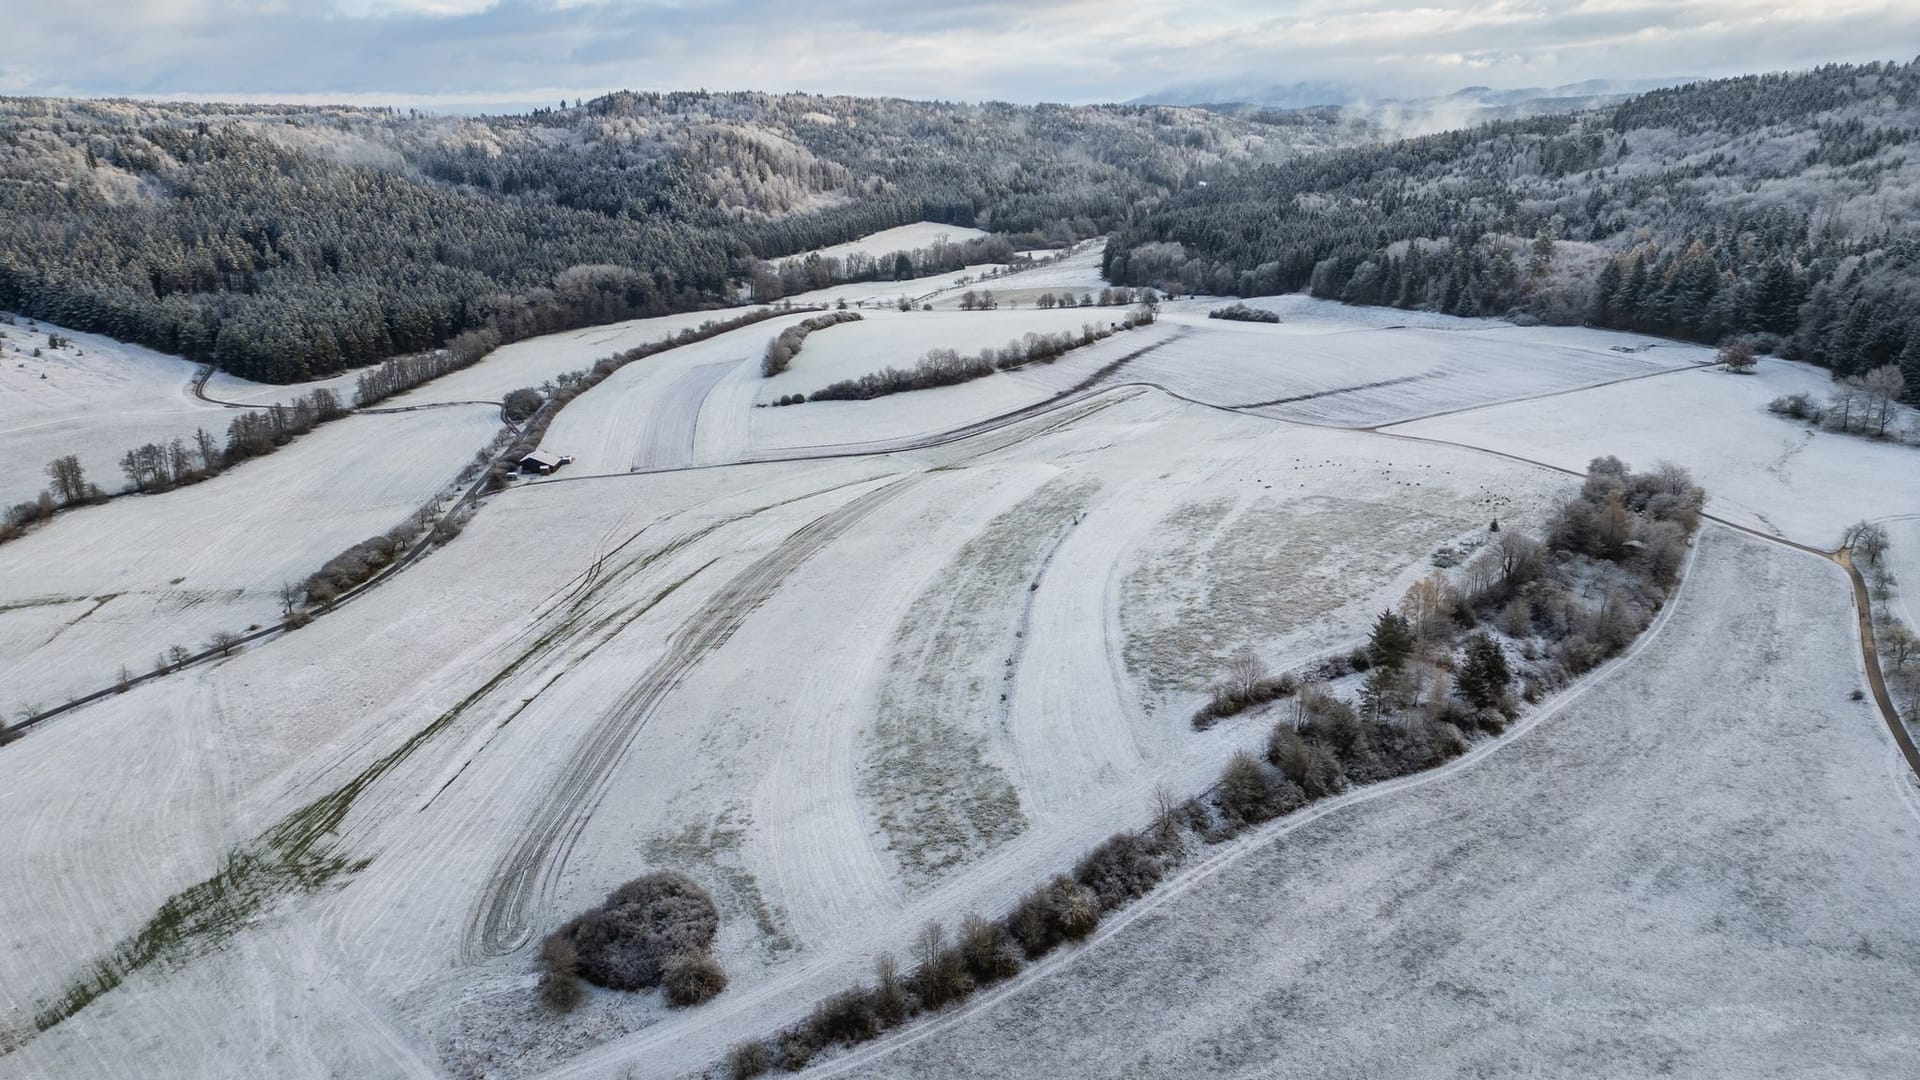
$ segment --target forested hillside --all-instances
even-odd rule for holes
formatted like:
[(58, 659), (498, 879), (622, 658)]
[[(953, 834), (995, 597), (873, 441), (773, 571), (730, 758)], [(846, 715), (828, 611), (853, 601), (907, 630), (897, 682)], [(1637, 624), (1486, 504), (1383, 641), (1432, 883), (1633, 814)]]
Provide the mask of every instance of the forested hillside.
[(1120, 230), (1108, 245), (1108, 276), (1116, 282), (1250, 296), (1310, 288), (1318, 296), (1463, 314), (1522, 314), (1713, 342), (1745, 333), (1761, 346), (1851, 375), (1890, 362), (1903, 363), (1911, 400), (1920, 400), (1920, 63), (1825, 67), (1808, 73), (1735, 78), (1652, 92), (1608, 110), (1518, 121), (1263, 166), (1181, 194)]
[[(1030, 245), (1094, 236), (1201, 177), (1220, 178), (1239, 166), (1353, 138), (1348, 130), (1320, 119), (1252, 123), (1174, 108), (955, 105), (797, 95), (619, 93), (574, 106), (509, 117), (444, 118), (377, 110), (0, 99), (0, 307), (199, 359), (250, 378), (289, 382), (440, 344), (465, 331), (507, 340), (562, 327), (723, 303), (762, 260), (922, 219), (988, 228)], [(887, 275), (947, 270), (887, 260)]]

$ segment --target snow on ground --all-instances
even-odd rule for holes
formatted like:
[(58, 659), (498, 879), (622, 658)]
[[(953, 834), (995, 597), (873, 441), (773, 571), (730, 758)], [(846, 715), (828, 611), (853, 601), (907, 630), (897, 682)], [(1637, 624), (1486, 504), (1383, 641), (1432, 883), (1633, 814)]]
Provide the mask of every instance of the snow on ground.
[(839, 325), (811, 333), (785, 373), (761, 380), (757, 402), (767, 402), (792, 393), (808, 393), (838, 381), (894, 367), (910, 369), (931, 350), (945, 347), (968, 355), (1023, 339), (1028, 333), (1055, 334), (1078, 331), (1089, 322), (1104, 324), (1113, 312), (1045, 310), (1026, 308), (982, 311), (900, 312), (886, 309), (864, 313), (862, 321)]
[(172, 644), (199, 651), (212, 633), (276, 621), (281, 583), (301, 580), (343, 549), (400, 523), (450, 481), (498, 429), (497, 414), (481, 406), (386, 416), (358, 416), (328, 424), (272, 455), (249, 461), (212, 480), (161, 494), (126, 498), (66, 513), (0, 548), (0, 703), (9, 715), (26, 705), (48, 706), (111, 683), (122, 666), (144, 674)]
[(965, 289), (982, 287), (977, 283), (983, 275), (1004, 270), (1007, 264), (972, 264), (956, 271), (897, 281), (885, 280), (846, 283), (792, 295), (782, 300), (797, 305), (835, 305), (843, 302), (850, 307), (895, 307), (903, 297), (917, 304), (933, 302), (949, 294), (957, 298)]
[(1534, 402), (1514, 403), (1397, 426), (1391, 433), (1470, 444), (1582, 471), (1593, 457), (1611, 453), (1639, 468), (1664, 458), (1687, 466), (1709, 492), (1709, 510), (1734, 522), (1825, 549), (1837, 547), (1847, 526), (1860, 519), (1920, 511), (1920, 449), (1823, 431), (1765, 411), (1773, 398), (1800, 391), (1821, 400), (1831, 385), (1825, 370), (1789, 361), (1762, 359), (1754, 376), (1736, 376), (1717, 371), (1700, 371), (1603, 387)]
[(1920, 510), (1883, 522), (1889, 533), (1890, 546), (1883, 557), (1895, 580), (1895, 592), (1888, 606), (1891, 613), (1911, 629), (1920, 632)]
[[(111, 493), (127, 484), (117, 464), (122, 454), (140, 444), (190, 438), (202, 426), (224, 439), (230, 412), (193, 399), (189, 387), (197, 366), (185, 360), (107, 338), (40, 323), (30, 330), (24, 318), (11, 325), (0, 324), (0, 450), (12, 464), (0, 478), (0, 507), (34, 498), (48, 486), (45, 463), (67, 454), (79, 455), (88, 480)], [(72, 344), (57, 350), (46, 345), (50, 332), (72, 339)]]
[(1800, 554), (1709, 526), (1692, 577), (1652, 646), (1509, 745), (1445, 776), (1270, 828), (1184, 879), (1008, 993), (994, 993), (955, 1021), (926, 1023), (818, 1075), (907, 1076), (1651, 1076), (1913, 1075), (1920, 1072), (1920, 1037), (1910, 1020), (1920, 1008), (1920, 816), (1913, 788), (1872, 705), (1848, 701), (1859, 671), (1846, 585), (1838, 570)]
[[(1560, 328), (1523, 328), (1491, 320), (1454, 318), (1439, 326), (1379, 327), (1345, 318), (1352, 309), (1329, 303), (1313, 309), (1313, 318), (1273, 325), (1207, 319), (1204, 315), (1177, 312), (1162, 316), (1162, 324), (1184, 332), (1176, 341), (1128, 364), (1113, 380), (1150, 382), (1197, 401), (1313, 423), (1359, 427), (1684, 368), (1711, 359), (1710, 349), (1676, 346), (1636, 353), (1614, 352), (1608, 345), (1634, 340), (1625, 335)], [(1068, 362), (1021, 373), (1062, 390), (1085, 375), (1082, 366)]]
[[(1138, 705), (1123, 642), (1140, 633), (1169, 642), (1188, 607), (1137, 576), (1196, 507), (1227, 503), (1260, 529), (1327, 515), (1329, 496), (1351, 509), (1350, 545), (1296, 553), (1297, 586), (1254, 549), (1219, 546), (1206, 558), (1223, 579), (1277, 591), (1276, 608), (1296, 615), (1251, 629), (1276, 662), (1336, 645), (1420, 570), (1426, 551), (1484, 517), (1490, 497), (1544, 499), (1558, 478), (1463, 451), (1406, 452), (1377, 438), (1224, 416), (1132, 389), (950, 446), (894, 456), (552, 482), (500, 495), (457, 542), (370, 596), (275, 644), (195, 677), (221, 704), (209, 742), (254, 744), (261, 760), (227, 769), (200, 814), (238, 798), (248, 810), (172, 863), (150, 855), (125, 868), (101, 901), (32, 910), (36, 919), (86, 921), (87, 931), (52, 933), (6, 981), (36, 1001), (168, 890), (207, 872), (223, 841), (246, 836), (397, 744), (494, 672), (505, 678), (355, 804), (344, 845), (375, 863), (335, 892), (293, 904), (233, 950), (310, 976), (183, 974), (233, 1037), (272, 1026), (314, 1075), (333, 1058), (274, 1017), (311, 1009), (316, 1041), (364, 1009), (395, 1024), (409, 1045), (459, 1043), (456, 1059), (477, 1062), (536, 1044), (554, 1061), (580, 1050), (530, 1024), (527, 940), (646, 866), (679, 865), (712, 886), (726, 914), (719, 947), (735, 988), (708, 1009), (668, 1014), (648, 999), (597, 995), (587, 1014), (605, 1035), (640, 1027), (639, 1044), (606, 1053), (693, 1068), (769, 1019), (802, 1011), (880, 948), (900, 948), (919, 920), (998, 905), (1114, 828), (1146, 813), (1154, 785), (1202, 787), (1235, 742), (1259, 738), (1256, 722), (1194, 735), (1184, 721), (1214, 663), (1200, 641), (1192, 671), (1164, 709)], [(114, 1004), (34, 1041), (25, 1060), (111, 1060), (121, 1039), (162, 1041), (185, 1073), (244, 1072), (164, 1034), (167, 1015), (146, 1004), (188, 985), (148, 972)], [(549, 819), (555, 844), (533, 852), (530, 904), (490, 923), (488, 897)], [(32, 795), (83, 817), (142, 812), (157, 795), (134, 784), (122, 800), (35, 784)], [(951, 783), (958, 792), (1011, 791), (1018, 815), (990, 820), (909, 795), (919, 783)], [(417, 631), (435, 638), (415, 664), (371, 660), (376, 673), (330, 687), (324, 672)], [(967, 691), (949, 709), (939, 642), (953, 643), (1005, 688)], [(70, 722), (125, 713), (159, 722), (193, 707), (144, 688)], [(1375, 548), (1363, 539), (1394, 518), (1426, 521), (1421, 539)], [(75, 769), (88, 750), (47, 739), (41, 771)], [(32, 892), (32, 881), (0, 876), (0, 897)], [(1337, 595), (1318, 584), (1343, 573), (1352, 589)], [(290, 733), (260, 740), (297, 707)], [(317, 720), (331, 715), (340, 727), (330, 745)]]
[(525, 387), (537, 388), (563, 374), (589, 369), (600, 360), (636, 347), (666, 339), (683, 330), (694, 329), (710, 321), (736, 318), (752, 309), (724, 309), (645, 318), (551, 334), (501, 346), (474, 365), (436, 380), (381, 404), (387, 408), (437, 402), (502, 400), (511, 391)]
[[(1057, 295), (1091, 293), (1096, 296), (1108, 284), (1101, 276), (1104, 260), (1104, 239), (1095, 239), (1076, 246), (1066, 258), (978, 282), (972, 287), (992, 291), (997, 298), (1029, 305), (1042, 293), (1051, 292)], [(954, 292), (936, 303), (936, 307), (957, 307), (961, 293)]]
[(354, 369), (324, 379), (281, 385), (252, 382), (223, 371), (212, 372), (203, 388), (205, 395), (213, 401), (262, 406), (292, 401), (320, 389), (332, 390), (344, 405), (353, 407), (356, 384), (363, 369)]
[[(550, 426), (541, 446), (546, 449), (578, 458), (571, 470), (587, 473), (622, 472), (638, 468), (681, 467), (699, 462), (730, 461), (746, 456), (749, 412), (760, 387), (759, 365), (769, 343), (785, 329), (811, 316), (809, 312), (767, 320), (626, 365), (566, 408)], [(708, 453), (697, 446), (696, 436), (708, 440)]]
[(848, 242), (797, 254), (781, 260), (781, 262), (803, 260), (812, 255), (842, 259), (855, 254), (864, 254), (875, 258), (903, 251), (915, 251), (943, 243), (957, 244), (991, 235), (985, 231), (975, 228), (928, 222), (919, 222), (873, 233)]
[[(1224, 325), (1188, 310), (1045, 366), (873, 401), (759, 409), (761, 352), (800, 312), (631, 364), (561, 413), (544, 445), (581, 459), (558, 477), (493, 496), (458, 541), (299, 632), (52, 721), (0, 756), (1, 883), (12, 941), (0, 944), (0, 1041), (176, 891), (318, 797), (346, 799), (330, 850), (371, 863), (320, 891), (280, 896), (214, 955), (146, 971), (0, 1061), (0, 1076), (256, 1075), (266, 1053), (282, 1075), (681, 1075), (805, 1012), (931, 920), (998, 908), (1114, 830), (1144, 821), (1155, 790), (1200, 791), (1233, 749), (1265, 738), (1257, 713), (1194, 734), (1186, 719), (1228, 654), (1250, 644), (1279, 669), (1346, 646), (1448, 546), (1481, 538), (1488, 520), (1533, 523), (1572, 479), (1490, 453), (1203, 408), (1147, 387), (1115, 385), (944, 445), (923, 436), (1043, 401), (1142, 346), (1167, 342), (1113, 374), (1228, 406), (1347, 389), (1270, 406), (1324, 422), (1366, 423), (1686, 365), (1698, 350), (1612, 351), (1629, 336), (1420, 318), (1287, 300), (1282, 327)], [(1163, 958), (1262, 933), (1251, 980), (1206, 950), (1208, 980), (1180, 1000), (1220, 993), (1317, 1012), (1293, 963), (1328, 956), (1330, 1005), (1453, 1036), (1434, 1047), (1467, 1065), (1550, 1049), (1497, 1043), (1478, 1057), (1456, 1006), (1531, 972), (1539, 991), (1506, 1002), (1607, 1000), (1613, 1023), (1640, 1026), (1625, 977), (1579, 985), (1595, 942), (1625, 926), (1684, 975), (1718, 976), (1707, 960), (1754, 954), (1765, 975), (1822, 968), (1797, 896), (1772, 886), (1726, 900), (1724, 867), (1823, 859), (1808, 894), (1859, 922), (1860, 899), (1912, 866), (1873, 858), (1835, 868), (1831, 851), (1886, 851), (1893, 783), (1874, 714), (1843, 699), (1856, 678), (1844, 587), (1815, 561), (1716, 533), (1661, 638), (1570, 710), (1470, 769), (1304, 827), (1282, 847), (1265, 846), (1172, 900), (1232, 928), (1197, 945), (1154, 938), (1100, 980), (1129, 988), (1077, 1035), (1038, 1032), (997, 1070), (973, 1022), (921, 1045), (929, 1071), (1019, 1071), (1066, 1046), (1113, 1072), (1132, 1072), (1153, 978), (1182, 980)], [(78, 512), (0, 551), (0, 681), (56, 692), (63, 665), (144, 666), (164, 645), (273, 615), (277, 586), (414, 509), (495, 430), (490, 409), (456, 407), (345, 420), (203, 486)], [(669, 1013), (655, 996), (597, 992), (564, 1024), (537, 1011), (532, 958), (539, 936), (628, 877), (662, 865), (684, 869), (715, 892), (730, 989), (703, 1008)], [(1637, 464), (1701, 450), (1698, 422), (1643, 428), (1569, 402), (1639, 387), (1674, 395), (1796, 379), (1770, 364), (1754, 379), (1686, 371), (1447, 418), (1539, 410)], [(879, 351), (942, 320), (997, 344), (1022, 311), (895, 315), (817, 332), (795, 362), (847, 363), (833, 342)], [(1140, 1062), (1146, 1073), (1189, 1071), (1236, 1010), (1175, 1010), (1167, 1058)], [(1389, 1036), (1340, 1045), (1308, 1026), (1309, 1071), (1396, 1072)], [(1860, 963), (1887, 993), (1911, 991), (1912, 937), (1873, 937)], [(523, 351), (526, 364), (583, 367), (615, 347), (579, 333)], [(806, 444), (846, 457), (689, 470)], [(1438, 981), (1393, 982), (1423, 950), (1454, 966)], [(1653, 973), (1647, 1016), (1687, 1006)], [(1582, 1011), (1547, 1046), (1581, 1048)], [(1765, 949), (1750, 942), (1770, 914), (1786, 934)], [(1797, 488), (1754, 488), (1774, 516)], [(1548, 964), (1522, 962), (1528, 937), (1548, 942)], [(1847, 438), (1835, 458), (1895, 449)], [(1771, 1023), (1781, 1004), (1754, 997), (1748, 1015)], [(1376, 912), (1375, 933), (1353, 939), (1355, 912)], [(1425, 369), (1423, 383), (1351, 389)], [(485, 374), (520, 386), (518, 362)]]

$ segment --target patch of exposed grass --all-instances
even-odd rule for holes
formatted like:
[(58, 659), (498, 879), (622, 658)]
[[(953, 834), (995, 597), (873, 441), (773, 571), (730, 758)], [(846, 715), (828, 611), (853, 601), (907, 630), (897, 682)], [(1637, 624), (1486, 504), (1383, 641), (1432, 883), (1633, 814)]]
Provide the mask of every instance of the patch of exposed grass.
[(1017, 645), (1016, 625), (1037, 569), (1091, 499), (1098, 485), (1057, 479), (996, 518), (963, 547), (936, 582), (915, 600), (900, 628), (875, 721), (873, 745), (861, 781), (861, 794), (872, 802), (895, 857), (911, 880), (928, 881), (1017, 835), (1027, 824), (1018, 796), (1002, 770), (991, 760), (989, 743), (973, 725), (962, 726), (955, 717), (984, 717), (996, 714), (1005, 670)]

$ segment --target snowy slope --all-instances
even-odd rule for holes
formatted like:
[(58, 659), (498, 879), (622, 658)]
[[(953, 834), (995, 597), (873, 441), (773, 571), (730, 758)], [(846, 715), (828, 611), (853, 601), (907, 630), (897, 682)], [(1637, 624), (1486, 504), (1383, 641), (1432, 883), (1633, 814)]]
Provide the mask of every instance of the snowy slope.
[(1380, 798), (1371, 792), (1274, 825), (1189, 874), (1010, 990), (818, 1071), (820, 1076), (1174, 1076), (1595, 1075), (1911, 1074), (1920, 1069), (1920, 1044), (1910, 1020), (1920, 999), (1915, 794), (1872, 707), (1847, 701), (1856, 673), (1847, 590), (1838, 570), (1800, 554), (1711, 527), (1673, 617), (1647, 650), (1498, 752)]
[(1805, 392), (1820, 400), (1831, 386), (1826, 371), (1807, 365), (1763, 358), (1752, 377), (1701, 371), (1587, 390), (1537, 402), (1505, 405), (1393, 427), (1393, 433), (1476, 445), (1582, 471), (1593, 457), (1610, 453), (1640, 467), (1661, 459), (1683, 463), (1709, 491), (1709, 510), (1741, 524), (1826, 549), (1837, 547), (1846, 526), (1860, 519), (1920, 511), (1920, 453), (1911, 447), (1826, 432), (1767, 412), (1765, 403), (1786, 393)]
[(497, 413), (484, 407), (461, 407), (392, 416), (357, 416), (324, 426), (273, 455), (250, 461), (211, 480), (162, 494), (117, 499), (105, 505), (74, 510), (0, 548), (0, 709), (43, 706), (110, 684), (122, 665), (144, 674), (172, 644), (198, 651), (214, 631), (237, 631), (277, 619), (281, 583), (301, 580), (343, 549), (401, 523), (454, 477), (498, 429)]
[[(0, 436), (0, 449), (12, 465), (0, 477), (0, 505), (35, 498), (48, 484), (44, 464), (64, 454), (79, 455), (88, 480), (109, 492), (117, 491), (127, 483), (118, 466), (120, 455), (142, 443), (187, 439), (201, 426), (224, 439), (230, 412), (194, 399), (188, 389), (197, 367), (186, 360), (92, 334), (79, 333), (42, 322), (30, 330), (22, 318), (13, 325), (0, 324)], [(55, 350), (46, 345), (50, 332), (72, 339), (73, 345)], [(236, 384), (258, 392), (282, 390), (234, 380)]]
[(876, 257), (902, 251), (915, 251), (941, 243), (957, 244), (988, 236), (987, 232), (975, 228), (928, 222), (920, 222), (872, 233), (848, 242), (796, 254), (780, 261), (801, 261), (813, 255), (843, 259), (849, 255), (860, 254)]

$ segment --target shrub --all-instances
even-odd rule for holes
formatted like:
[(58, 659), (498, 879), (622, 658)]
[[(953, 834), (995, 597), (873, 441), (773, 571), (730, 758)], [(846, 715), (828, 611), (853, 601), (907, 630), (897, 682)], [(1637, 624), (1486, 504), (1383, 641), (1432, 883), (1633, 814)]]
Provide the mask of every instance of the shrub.
[(970, 915), (963, 921), (956, 950), (973, 986), (983, 986), (1009, 978), (1018, 973), (1022, 967), (1016, 943), (1004, 924), (987, 920), (976, 915)]
[(544, 939), (542, 947), (542, 959), (544, 968), (539, 985), (542, 1001), (561, 1012), (571, 1011), (585, 996), (578, 977), (578, 956), (570, 940), (563, 934), (557, 932)]
[(737, 1045), (729, 1057), (729, 1074), (732, 1080), (752, 1080), (767, 1073), (771, 1065), (771, 1058), (766, 1043), (757, 1039)]
[(805, 1038), (815, 1047), (823, 1047), (835, 1042), (853, 1045), (874, 1039), (886, 1026), (874, 1007), (872, 996), (863, 990), (855, 988), (835, 994), (817, 1004), (804, 1025)]
[(1279, 793), (1260, 761), (1251, 754), (1242, 751), (1235, 754), (1223, 771), (1219, 789), (1219, 802), (1223, 812), (1233, 823), (1255, 824), (1269, 819), (1281, 811)]
[(709, 953), (703, 950), (682, 950), (668, 958), (663, 967), (662, 981), (667, 1002), (672, 1007), (686, 1007), (704, 1003), (723, 991), (727, 985), (727, 978), (722, 967)]
[(613, 989), (636, 990), (660, 985), (669, 959), (685, 951), (704, 953), (718, 929), (718, 913), (710, 894), (683, 874), (659, 870), (614, 889), (602, 906), (575, 918), (559, 931), (577, 951), (580, 974), (590, 982)]
[(517, 422), (525, 420), (541, 407), (545, 400), (540, 391), (530, 388), (520, 388), (509, 393), (503, 400), (503, 413), (506, 419), (512, 422)]
[(929, 923), (923, 930), (919, 939), (920, 962), (913, 975), (914, 990), (926, 1008), (937, 1008), (949, 1002), (963, 998), (972, 992), (974, 984), (960, 949), (949, 947), (944, 943), (944, 932), (938, 923)]
[(1151, 843), (1136, 833), (1122, 832), (1114, 835), (1083, 857), (1075, 868), (1074, 879), (1094, 892), (1103, 912), (1110, 911), (1151, 890), (1162, 878), (1166, 869)]
[(1371, 754), (1366, 728), (1351, 705), (1345, 701), (1316, 690), (1310, 696), (1302, 694), (1304, 722), (1301, 726), (1301, 734), (1324, 742), (1344, 766), (1362, 762)]
[(906, 989), (900, 978), (898, 962), (891, 954), (884, 953), (875, 958), (874, 969), (876, 983), (871, 998), (874, 1011), (884, 1025), (891, 1026), (901, 1023), (911, 1012), (911, 1006)]
[(1213, 309), (1208, 312), (1208, 318), (1215, 319), (1274, 324), (1280, 323), (1281, 319), (1277, 313), (1252, 307), (1243, 303), (1235, 303), (1222, 307)]
[(1342, 787), (1343, 779), (1339, 764), (1330, 750), (1321, 742), (1307, 740), (1285, 724), (1277, 725), (1269, 741), (1268, 758), (1286, 780), (1298, 787), (1307, 799), (1315, 799), (1335, 793)]
[(796, 1028), (783, 1033), (778, 1040), (774, 1057), (779, 1067), (786, 1071), (797, 1072), (806, 1068), (817, 1048), (811, 1041), (809, 1033), (805, 1029)]
[(1429, 734), (1438, 756), (1442, 761), (1465, 754), (1469, 748), (1469, 741), (1460, 728), (1451, 722), (1442, 720), (1429, 722)]
[(1716, 358), (1730, 372), (1741, 374), (1751, 374), (1756, 365), (1755, 350), (1752, 343), (1745, 339), (1736, 339), (1721, 347)]
[(1097, 925), (1100, 915), (1099, 899), (1089, 889), (1062, 874), (1027, 894), (1008, 917), (1008, 928), (1029, 959), (1041, 957), (1064, 941), (1084, 939)]

